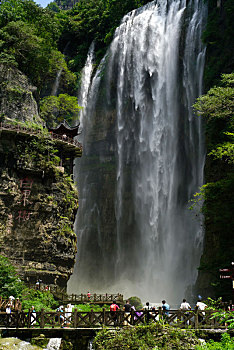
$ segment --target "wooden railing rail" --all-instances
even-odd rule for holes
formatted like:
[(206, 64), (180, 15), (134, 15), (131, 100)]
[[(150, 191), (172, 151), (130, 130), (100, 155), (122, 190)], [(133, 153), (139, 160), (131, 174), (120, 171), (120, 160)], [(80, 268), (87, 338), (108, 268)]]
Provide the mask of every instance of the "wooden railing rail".
[[(22, 305), (23, 304), (19, 301), (15, 299), (11, 301), (11, 310), (13, 311), (17, 310), (21, 311)], [(0, 309), (1, 311), (5, 311), (6, 308), (9, 302), (9, 299), (6, 298), (2, 298), (0, 295)]]
[(38, 136), (42, 136), (50, 138), (54, 140), (59, 140), (66, 143), (66, 144), (70, 144), (75, 146), (81, 149), (82, 151), (82, 145), (76, 140), (66, 136), (66, 137), (62, 135), (56, 134), (52, 132), (48, 133), (48, 135), (46, 135), (39, 129), (28, 128), (18, 124), (14, 125), (15, 124), (9, 124), (2, 122), (0, 124), (0, 130), (8, 130), (13, 131), (19, 133), (19, 132), (31, 135)]
[(89, 296), (86, 294), (82, 294), (76, 295), (78, 294), (65, 295), (61, 295), (61, 301), (65, 301), (63, 300), (69, 301), (73, 303), (84, 303), (88, 302), (99, 303), (99, 302), (103, 303), (107, 302), (108, 303), (112, 303), (112, 301), (123, 303), (123, 295), (121, 294), (98, 294), (94, 293)]
[(0, 327), (29, 328), (88, 328), (102, 327), (103, 325), (113, 327), (121, 327), (159, 322), (159, 321), (182, 328), (225, 328), (225, 324), (219, 323), (217, 319), (212, 319), (211, 317), (214, 311), (210, 310), (200, 311), (197, 312), (193, 311), (170, 310), (169, 316), (165, 315), (161, 310), (150, 311), (146, 310), (132, 311), (128, 313), (122, 311), (112, 312), (105, 309), (99, 312), (95, 312), (92, 310), (89, 312), (80, 312), (76, 309), (72, 312), (46, 312), (42, 310), (39, 312), (23, 312), (17, 311), (7, 315), (6, 312), (0, 312)]

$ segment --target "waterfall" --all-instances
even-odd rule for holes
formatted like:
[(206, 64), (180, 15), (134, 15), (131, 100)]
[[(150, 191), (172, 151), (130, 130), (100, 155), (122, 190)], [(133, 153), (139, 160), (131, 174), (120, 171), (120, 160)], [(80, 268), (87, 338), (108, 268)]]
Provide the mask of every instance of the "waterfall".
[(86, 63), (81, 73), (81, 84), (79, 89), (78, 100), (78, 105), (82, 107), (82, 108), (79, 113), (80, 128), (81, 132), (83, 128), (83, 120), (85, 117), (85, 113), (87, 105), (87, 101), (90, 84), (94, 66), (95, 57), (95, 53), (94, 51), (95, 47), (95, 43), (93, 41), (88, 52)]
[(202, 184), (205, 151), (202, 124), (198, 117), (193, 116), (192, 105), (196, 97), (201, 94), (205, 53), (205, 49), (201, 43), (201, 34), (206, 17), (206, 7), (202, 0), (158, 0), (150, 3), (126, 15), (117, 29), (112, 43), (93, 79), (90, 87), (83, 123), (83, 141), (84, 153), (79, 165), (78, 182), (80, 197), (80, 206), (76, 225), (78, 238), (78, 262), (69, 288), (74, 291), (113, 292), (121, 292), (128, 296), (136, 295), (155, 301), (166, 299), (170, 302), (176, 303), (183, 298), (186, 288), (195, 282), (203, 241), (202, 219), (189, 210), (189, 201)]
[[(60, 83), (62, 73), (64, 68), (62, 66), (57, 72), (55, 80), (52, 86), (51, 95), (53, 96), (57, 96)], [(70, 43), (70, 41), (68, 41), (64, 49), (63, 54), (64, 55), (65, 55)], [(64, 58), (65, 60), (65, 57)]]
[(51, 95), (53, 96), (57, 96), (58, 88), (59, 88), (60, 80), (63, 69), (62, 67), (61, 69), (59, 69), (56, 75), (56, 77), (54, 83), (52, 87)]

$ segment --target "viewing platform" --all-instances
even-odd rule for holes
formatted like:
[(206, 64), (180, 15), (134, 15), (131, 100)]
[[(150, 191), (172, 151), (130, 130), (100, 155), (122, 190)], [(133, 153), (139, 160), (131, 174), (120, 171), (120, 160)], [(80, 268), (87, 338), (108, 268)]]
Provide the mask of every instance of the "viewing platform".
[(5, 312), (0, 312), (0, 329), (22, 329), (27, 330), (46, 329), (51, 332), (55, 333), (57, 328), (59, 334), (59, 329), (68, 332), (72, 329), (93, 329), (100, 328), (104, 326), (113, 328), (148, 324), (163, 321), (163, 323), (185, 329), (221, 329), (226, 330), (225, 321), (214, 317), (215, 310), (211, 310), (197, 311), (193, 310), (185, 312), (181, 310), (170, 310), (167, 316), (160, 307), (158, 310), (131, 310), (131, 312), (127, 312), (120, 310), (112, 312), (104, 308), (103, 310), (97, 312), (92, 310), (88, 312), (75, 310), (71, 312), (66, 311), (62, 312), (55, 311), (49, 312), (45, 312), (44, 310), (33, 312), (13, 311), (10, 315)]
[(19, 135), (23, 137), (41, 137), (50, 139), (56, 142), (57, 145), (62, 146), (65, 151), (68, 152), (72, 153), (75, 157), (81, 157), (82, 155), (82, 145), (76, 140), (64, 134), (64, 135), (56, 133), (52, 131), (48, 132), (46, 132), (40, 129), (26, 127), (19, 124), (13, 124), (1, 122), (0, 125), (0, 135), (2, 132), (14, 135)]

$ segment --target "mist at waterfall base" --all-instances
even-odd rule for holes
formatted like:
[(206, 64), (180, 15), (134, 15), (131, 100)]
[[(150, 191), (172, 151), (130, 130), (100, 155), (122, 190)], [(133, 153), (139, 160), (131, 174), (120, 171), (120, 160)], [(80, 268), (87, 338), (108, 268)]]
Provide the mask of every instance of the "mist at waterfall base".
[[(78, 255), (74, 273), (69, 283), (69, 291), (75, 293), (84, 293), (88, 291), (92, 293), (123, 293), (125, 297), (136, 295), (145, 300), (158, 302), (165, 298), (169, 303), (178, 303), (195, 282), (201, 254), (203, 238), (202, 217), (189, 209), (189, 201), (203, 183), (204, 150), (204, 137), (200, 118), (193, 115), (192, 105), (196, 97), (202, 93), (202, 82), (205, 54), (205, 49), (201, 42), (201, 35), (206, 17), (206, 7), (202, 0), (173, 0), (169, 1), (159, 0), (150, 3), (126, 15), (117, 29), (112, 43), (93, 78), (91, 74), (84, 74), (82, 83), (86, 88), (80, 103), (85, 105), (81, 118), (82, 132), (81, 139), (84, 151), (82, 159), (77, 162), (74, 175), (79, 187), (79, 209), (75, 225), (78, 239)], [(84, 70), (92, 72), (91, 50)]]

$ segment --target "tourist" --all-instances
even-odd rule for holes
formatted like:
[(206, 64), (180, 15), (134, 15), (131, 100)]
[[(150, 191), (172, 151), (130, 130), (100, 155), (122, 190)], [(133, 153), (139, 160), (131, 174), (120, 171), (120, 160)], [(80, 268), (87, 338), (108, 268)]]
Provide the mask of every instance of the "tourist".
[(150, 306), (149, 302), (146, 302), (145, 310), (146, 312), (146, 322), (149, 323), (151, 316), (149, 310), (150, 310)]
[[(187, 299), (183, 299), (183, 301), (180, 306), (180, 310), (182, 310), (183, 311), (185, 316), (187, 316), (190, 314), (187, 312), (185, 312), (191, 310), (191, 306), (190, 305), (186, 300)], [(189, 320), (186, 321), (187, 325), (189, 324)], [(187, 317), (183, 317), (183, 321), (185, 321), (185, 318)]]
[(31, 325), (33, 328), (36, 323), (36, 312), (34, 306), (32, 306), (30, 312), (31, 310), (31, 314), (30, 323)]
[(91, 295), (89, 291), (87, 294), (88, 301), (90, 301), (90, 300)]
[(15, 311), (21, 311), (22, 304), (19, 299), (20, 298), (16, 298), (15, 305)]
[(58, 307), (56, 311), (59, 313), (59, 317), (57, 314), (55, 317), (55, 322), (58, 322), (59, 320), (59, 326), (60, 324), (63, 329), (64, 323), (64, 314), (61, 314), (64, 312), (63, 305), (62, 305)]
[(129, 301), (130, 300), (127, 300), (125, 306), (124, 304), (123, 310), (125, 311), (124, 316), (124, 323), (122, 324), (126, 325), (130, 325), (131, 323), (131, 314), (130, 314), (132, 306)]
[(13, 301), (15, 300), (14, 296), (10, 296), (8, 302), (11, 306), (12, 309), (13, 306)]
[(167, 304), (165, 300), (162, 300), (162, 309), (164, 313), (164, 316), (165, 314), (168, 318), (169, 314), (170, 307), (168, 303)]
[(71, 322), (72, 309), (72, 305), (71, 304), (67, 304), (67, 307), (65, 309), (65, 322), (66, 326), (69, 326)]
[(208, 306), (204, 303), (202, 301), (201, 297), (199, 297), (197, 302), (196, 305), (195, 310), (198, 311), (198, 318), (198, 322), (203, 322), (205, 314), (205, 312), (199, 312), (200, 311), (204, 311), (207, 307)]
[(132, 307), (132, 306), (129, 301), (130, 300), (127, 300), (125, 306), (124, 304), (123, 310), (126, 312), (130, 312)]
[(186, 300), (187, 299), (183, 299), (183, 301), (180, 306), (180, 308), (182, 311), (186, 311), (191, 310), (191, 306), (190, 305)]
[(119, 310), (119, 307), (115, 302), (114, 300), (110, 306), (110, 314), (114, 322), (114, 325), (116, 325), (117, 321), (117, 310)]
[(38, 279), (35, 284), (36, 290), (39, 290), (40, 288), (40, 283)]
[(7, 316), (7, 324), (8, 326), (11, 321), (11, 319), (10, 314), (11, 316), (12, 303), (10, 299), (10, 297), (6, 305), (6, 311), (5, 309)]
[(140, 323), (140, 319), (141, 320), (145, 319), (142, 317), (144, 314), (144, 309), (139, 310), (141, 311), (136, 311), (135, 314), (134, 321), (135, 319), (135, 324), (138, 323)]

